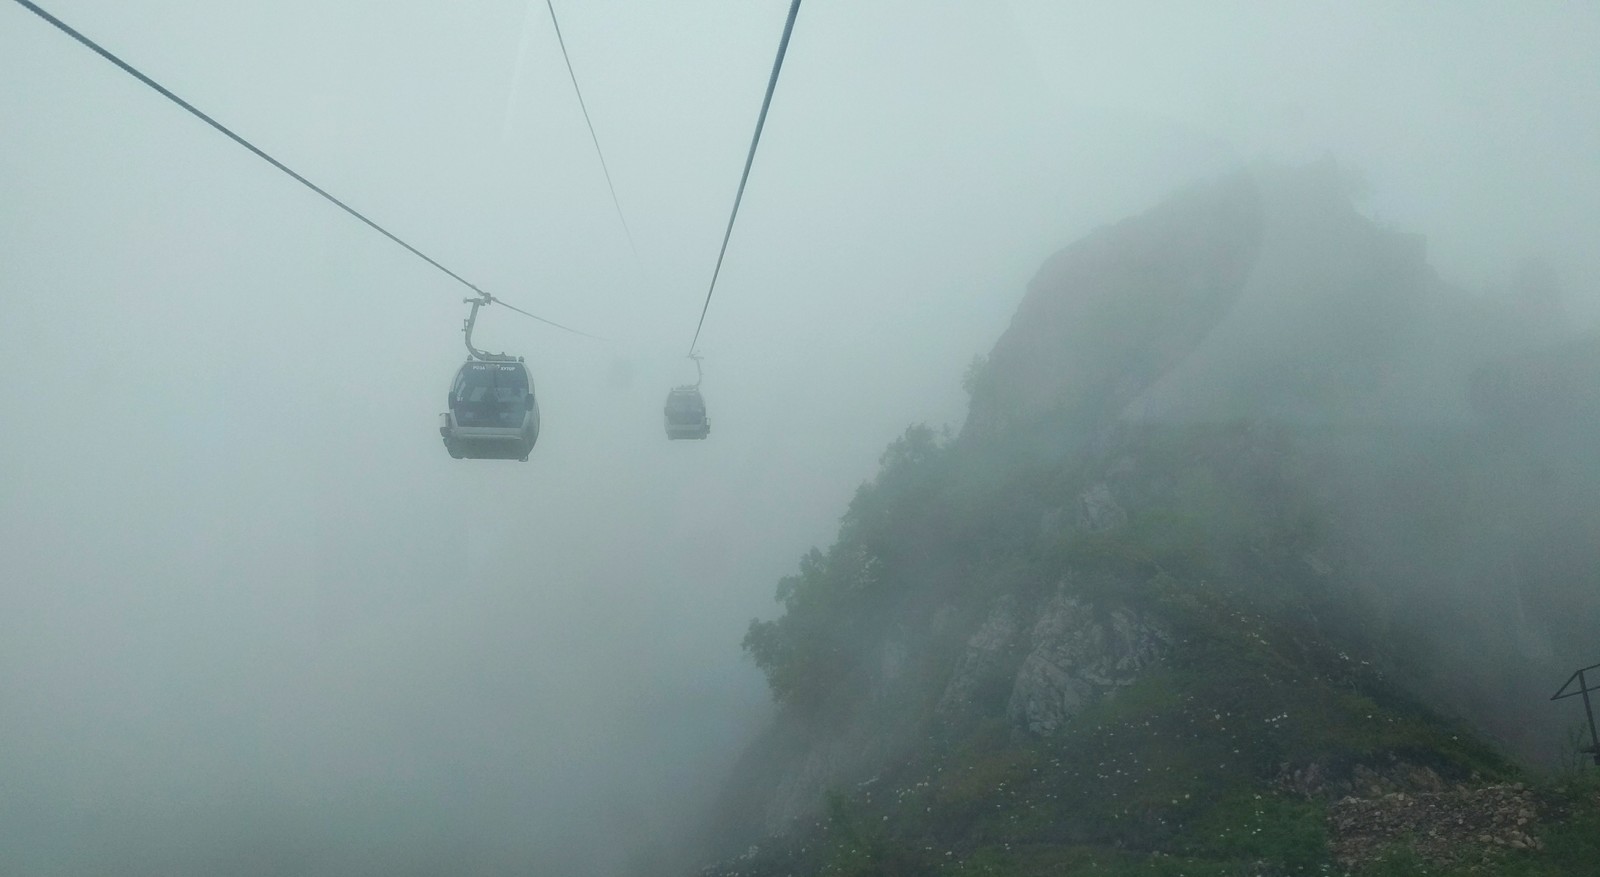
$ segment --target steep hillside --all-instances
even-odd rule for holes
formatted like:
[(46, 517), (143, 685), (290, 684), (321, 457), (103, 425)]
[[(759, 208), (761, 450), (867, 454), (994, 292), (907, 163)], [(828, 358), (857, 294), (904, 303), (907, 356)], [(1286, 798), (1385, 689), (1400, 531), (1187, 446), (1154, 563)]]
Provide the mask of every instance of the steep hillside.
[(746, 755), (712, 831), (726, 854), (760, 841), (713, 874), (1200, 874), (1443, 873), (1490, 866), (1496, 873), (1561, 874), (1597, 852), (1595, 787), (1579, 782), (1530, 786), (1518, 760), (1559, 755), (1567, 715), (1542, 704), (1546, 688), (1587, 657), (1600, 612), (1600, 550), (1589, 536), (1600, 515), (1600, 467), (1593, 455), (1600, 346), (1562, 328), (1554, 286), (1533, 267), (1499, 297), (1473, 297), (1446, 285), (1427, 266), (1421, 239), (1378, 228), (1351, 207), (1336, 167), (1260, 168), (1199, 187), (1064, 249), (1041, 268), (1008, 331), (969, 375), (970, 415), (959, 437), (913, 426), (884, 453), (880, 474), (856, 494), (828, 551), (812, 551), (779, 587), (780, 616), (752, 623), (745, 644), (783, 708), (775, 725)]

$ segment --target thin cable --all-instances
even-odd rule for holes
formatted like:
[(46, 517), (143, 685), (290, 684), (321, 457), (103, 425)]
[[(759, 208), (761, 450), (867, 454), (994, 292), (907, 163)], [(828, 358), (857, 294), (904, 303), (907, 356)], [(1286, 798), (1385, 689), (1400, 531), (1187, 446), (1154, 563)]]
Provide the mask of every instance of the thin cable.
[(493, 296), (489, 296), (491, 301), (525, 316), (561, 329), (573, 334), (599, 341), (608, 340), (603, 337), (565, 326), (534, 314)]
[(689, 352), (694, 353), (723, 262), (742, 198), (767, 116), (800, 5), (802, 0), (792, 0), (786, 24), (780, 42), (757, 123), (714, 271)]
[(566, 48), (553, 5), (553, 0), (545, 0), (552, 23), (573, 85), (606, 180), (615, 209), (635, 259), (638, 260), (638, 252), (622, 209), (594, 127), (581, 92), (574, 69)]
[(490, 301), (496, 302), (533, 319), (564, 331), (592, 338), (598, 337), (514, 307), (490, 294), (389, 231), (259, 148), (64, 22), (29, 0), (14, 0), (19, 4), (227, 137), (342, 210), (464, 286)]

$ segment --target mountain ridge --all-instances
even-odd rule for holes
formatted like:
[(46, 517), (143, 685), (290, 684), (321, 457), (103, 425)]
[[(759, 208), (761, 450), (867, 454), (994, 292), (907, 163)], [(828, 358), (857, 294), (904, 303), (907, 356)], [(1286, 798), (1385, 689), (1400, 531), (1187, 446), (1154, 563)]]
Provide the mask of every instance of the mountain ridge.
[[(828, 551), (813, 550), (777, 589), (782, 615), (752, 623), (744, 643), (781, 704), (776, 722), (743, 758), (714, 823), (712, 848), (728, 854), (759, 838), (755, 851), (708, 874), (1036, 874), (1076, 865), (1086, 873), (1316, 873), (1413, 861), (1419, 869), (1539, 864), (1566, 847), (1487, 817), (1464, 857), (1396, 836), (1358, 844), (1359, 827), (1425, 824), (1400, 805), (1341, 805), (1373, 791), (1429, 802), (1514, 801), (1516, 813), (1593, 812), (1587, 790), (1498, 793), (1527, 777), (1517, 758), (1551, 757), (1551, 735), (1505, 715), (1534, 702), (1525, 689), (1581, 647), (1600, 606), (1562, 575), (1595, 576), (1594, 548), (1571, 533), (1600, 508), (1600, 474), (1583, 453), (1583, 414), (1594, 401), (1593, 340), (1551, 319), (1551, 289), (1533, 271), (1525, 289), (1498, 302), (1470, 298), (1428, 268), (1422, 238), (1381, 228), (1355, 211), (1339, 167), (1328, 162), (1303, 168), (1256, 167), (1189, 189), (1137, 217), (1098, 230), (1047, 260), (993, 351), (969, 371), (970, 416), (955, 437), (913, 425), (884, 452), (879, 474), (857, 492)], [(1528, 525), (1524, 510), (1541, 506), (1570, 524), (1567, 531)], [(1529, 478), (1542, 467), (1559, 469), (1560, 496)]]

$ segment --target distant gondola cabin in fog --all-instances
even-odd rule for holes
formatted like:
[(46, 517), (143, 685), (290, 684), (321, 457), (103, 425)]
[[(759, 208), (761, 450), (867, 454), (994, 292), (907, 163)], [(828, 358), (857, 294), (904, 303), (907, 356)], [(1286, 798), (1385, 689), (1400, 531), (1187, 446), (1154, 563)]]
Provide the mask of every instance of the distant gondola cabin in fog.
[(669, 440), (690, 439), (705, 439), (710, 431), (703, 398), (696, 386), (681, 386), (672, 389), (667, 396), (664, 409), (665, 430)]

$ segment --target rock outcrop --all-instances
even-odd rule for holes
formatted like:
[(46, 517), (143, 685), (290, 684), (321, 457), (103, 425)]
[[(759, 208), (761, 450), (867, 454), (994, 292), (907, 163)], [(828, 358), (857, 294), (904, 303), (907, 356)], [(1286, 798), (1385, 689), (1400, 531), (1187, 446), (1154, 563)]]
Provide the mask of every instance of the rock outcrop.
[(948, 681), (935, 709), (936, 715), (946, 723), (965, 717), (976, 709), (975, 696), (985, 684), (1006, 676), (1010, 668), (1007, 656), (1015, 647), (1023, 622), (1017, 600), (1011, 595), (1001, 595), (979, 628), (967, 639), (966, 647)]
[(1143, 669), (1159, 660), (1171, 639), (1159, 625), (1125, 608), (1098, 610), (1064, 587), (1044, 606), (1030, 632), (1028, 653), (1017, 670), (1006, 713), (1017, 726), (1037, 735), (1053, 734), (1093, 700), (1132, 682)]

